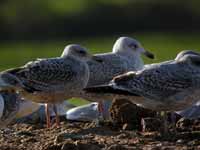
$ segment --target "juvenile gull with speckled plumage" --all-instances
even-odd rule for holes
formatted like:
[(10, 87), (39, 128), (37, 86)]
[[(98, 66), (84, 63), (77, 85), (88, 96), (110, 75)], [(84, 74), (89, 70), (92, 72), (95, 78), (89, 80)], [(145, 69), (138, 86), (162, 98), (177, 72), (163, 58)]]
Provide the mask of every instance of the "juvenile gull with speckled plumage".
[[(71, 98), (72, 97), (86, 86), (89, 78), (89, 70), (88, 66), (86, 62), (87, 60), (92, 59), (96, 61), (102, 61), (96, 56), (92, 56), (87, 52), (86, 48), (84, 48), (79, 45), (69, 45), (65, 48), (63, 53), (61, 57), (52, 58), (46, 59), (40, 59), (28, 63), (24, 66), (17, 68), (8, 70), (1, 73), (0, 80), (0, 87), (11, 88), (19, 92), (21, 96), (28, 100), (41, 103), (47, 103), (46, 111), (47, 117), (47, 126), (50, 127), (50, 118), (48, 108), (48, 103), (54, 103), (61, 102), (65, 99)], [(57, 112), (55, 106), (55, 110), (57, 121), (57, 126), (59, 123)]]
[(175, 60), (168, 61), (160, 63), (150, 65), (142, 70), (133, 72), (129, 72), (125, 74), (116, 77), (107, 85), (103, 85), (89, 88), (85, 89), (86, 93), (101, 93), (102, 97), (105, 93), (105, 95), (113, 97), (112, 93), (119, 94), (123, 94), (127, 98), (134, 103), (139, 104), (147, 108), (158, 111), (175, 111), (182, 110), (190, 106), (196, 102), (200, 99), (200, 54), (196, 52), (190, 52), (190, 53), (186, 55), (178, 55)]
[[(199, 110), (200, 106), (200, 101), (196, 101), (198, 102), (196, 103), (190, 107), (180, 111), (175, 112), (177, 113), (183, 117), (191, 119), (195, 119), (200, 118), (200, 108)], [(199, 54), (193, 51), (189, 50), (187, 51), (183, 51), (177, 55), (176, 59), (178, 59), (184, 56), (184, 55), (197, 54), (197, 55)]]

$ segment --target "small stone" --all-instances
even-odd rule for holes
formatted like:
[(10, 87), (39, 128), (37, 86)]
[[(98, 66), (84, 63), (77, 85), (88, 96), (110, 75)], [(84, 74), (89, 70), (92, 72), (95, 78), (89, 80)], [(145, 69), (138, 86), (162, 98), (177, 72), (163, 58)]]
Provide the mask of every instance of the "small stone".
[(185, 141), (182, 139), (180, 139), (175, 142), (178, 144), (183, 144)]
[(161, 147), (162, 145), (162, 143), (158, 143), (157, 145), (156, 143), (156, 147)]
[(129, 135), (128, 135), (124, 133), (121, 134), (116, 137), (119, 139), (127, 138)]
[(181, 129), (184, 130), (191, 127), (192, 125), (192, 120), (186, 119), (187, 118), (182, 118), (179, 120), (178, 121), (176, 124), (176, 127)]
[(189, 141), (188, 144), (189, 145), (191, 146), (200, 145), (200, 141), (196, 139), (196, 140)]
[(71, 134), (67, 133), (62, 133), (57, 136), (56, 137), (54, 141), (55, 144), (63, 142), (65, 139), (79, 140), (83, 139), (83, 136), (81, 135), (70, 133)]
[(36, 135), (28, 131), (18, 131), (20, 132), (16, 132), (15, 135), (20, 136), (34, 136)]
[(127, 148), (121, 145), (114, 144), (116, 145), (111, 145), (111, 146), (106, 149), (108, 150), (127, 150)]
[(32, 142), (33, 143), (38, 141), (36, 139), (32, 137), (27, 137), (29, 138), (22, 139), (21, 142), (23, 143), (28, 142)]
[(42, 150), (60, 150), (61, 149), (61, 145), (48, 145)]
[(60, 134), (55, 137), (54, 144), (57, 144), (63, 142), (65, 138), (65, 134), (67, 133), (62, 133)]
[(78, 150), (77, 146), (75, 144), (69, 143), (64, 143), (61, 148), (61, 150)]
[(79, 143), (77, 142), (78, 149), (81, 150), (101, 150), (101, 148), (97, 145), (88, 143), (88, 144)]
[(131, 124), (125, 123), (122, 128), (124, 130), (132, 130), (133, 129), (133, 125)]

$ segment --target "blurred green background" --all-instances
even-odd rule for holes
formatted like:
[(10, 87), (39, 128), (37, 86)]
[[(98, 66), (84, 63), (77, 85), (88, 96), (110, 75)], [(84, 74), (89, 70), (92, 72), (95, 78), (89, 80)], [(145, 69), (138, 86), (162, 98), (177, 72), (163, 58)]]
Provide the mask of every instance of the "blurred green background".
[(18, 1), (14, 0), (0, 0), (0, 71), (10, 68), (22, 65), (28, 61), (38, 58), (55, 57), (61, 55), (62, 51), (67, 44), (78, 43), (90, 49), (91, 53), (99, 53), (113, 50), (112, 46), (117, 38), (121, 36), (130, 36), (140, 41), (145, 48), (155, 53), (156, 57), (154, 61), (144, 58), (145, 63), (152, 63), (174, 58), (179, 51), (186, 49), (200, 50), (200, 8), (199, 10), (200, 1), (194, 0), (169, 0), (165, 1), (157, 0), (57, 0), (22, 0)]

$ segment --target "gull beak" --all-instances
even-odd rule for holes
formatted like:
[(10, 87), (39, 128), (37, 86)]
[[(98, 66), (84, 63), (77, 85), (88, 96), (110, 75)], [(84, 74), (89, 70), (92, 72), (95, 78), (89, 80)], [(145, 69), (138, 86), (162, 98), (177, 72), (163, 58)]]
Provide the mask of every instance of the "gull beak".
[(93, 56), (95, 55), (91, 56), (91, 59), (97, 62), (103, 62), (103, 59), (97, 56)]
[(149, 51), (145, 50), (144, 48), (140, 48), (140, 51), (147, 57), (151, 59), (154, 59), (155, 58), (154, 54)]
[(154, 59), (155, 58), (154, 54), (148, 51), (146, 51), (145, 50), (144, 55), (151, 59)]

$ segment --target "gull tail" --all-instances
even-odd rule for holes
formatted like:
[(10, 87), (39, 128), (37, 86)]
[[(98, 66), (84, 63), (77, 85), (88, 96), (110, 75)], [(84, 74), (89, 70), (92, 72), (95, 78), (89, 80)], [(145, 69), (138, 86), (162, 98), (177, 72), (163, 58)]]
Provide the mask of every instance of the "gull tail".
[(0, 76), (0, 89), (11, 88), (18, 87), (16, 86), (20, 84), (20, 81), (13, 75), (9, 73), (1, 73)]
[(115, 94), (120, 95), (135, 96), (140, 96), (136, 94), (124, 89), (117, 88), (112, 84), (107, 84), (109, 85), (104, 85), (94, 86), (83, 89), (84, 92), (87, 93), (95, 93), (102, 94), (100, 93), (105, 94)]
[(3, 79), (1, 74), (0, 76), (0, 87), (5, 87), (9, 85), (10, 84), (7, 84)]
[(2, 118), (4, 110), (4, 99), (0, 94), (0, 118)]

